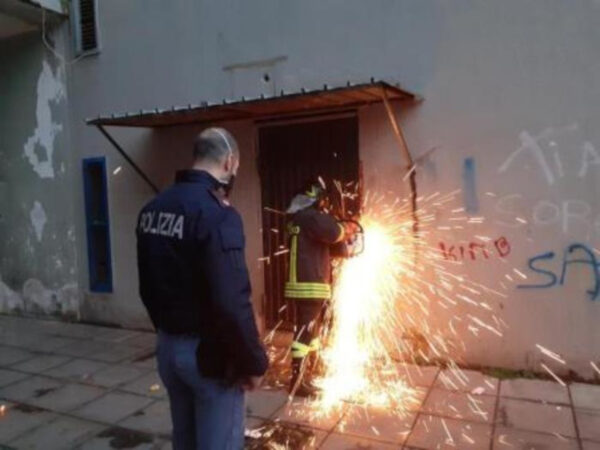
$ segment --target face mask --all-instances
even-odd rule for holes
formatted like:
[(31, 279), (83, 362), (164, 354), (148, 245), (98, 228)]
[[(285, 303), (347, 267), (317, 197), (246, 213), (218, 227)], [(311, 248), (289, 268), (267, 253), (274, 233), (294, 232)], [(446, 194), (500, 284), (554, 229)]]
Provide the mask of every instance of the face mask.
[(228, 181), (225, 182), (221, 181), (221, 185), (223, 188), (226, 197), (229, 197), (234, 185), (236, 175), (232, 173), (228, 180)]
[[(226, 197), (230, 197), (229, 196), (233, 188), (234, 183), (236, 175), (232, 172), (227, 181), (219, 180), (222, 188), (223, 188)], [(227, 147), (229, 153), (228, 157), (233, 157), (233, 151), (225, 135), (217, 129), (215, 131), (222, 137)]]

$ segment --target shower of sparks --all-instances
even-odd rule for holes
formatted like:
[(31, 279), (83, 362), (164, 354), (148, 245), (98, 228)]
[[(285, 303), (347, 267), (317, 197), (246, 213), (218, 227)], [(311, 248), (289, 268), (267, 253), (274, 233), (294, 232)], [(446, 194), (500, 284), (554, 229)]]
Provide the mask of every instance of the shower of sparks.
[(560, 355), (544, 347), (539, 344), (536, 344), (536, 346), (540, 351), (542, 353), (556, 361), (562, 364), (566, 364), (566, 362), (562, 357), (561, 359)]
[(442, 417), (441, 421), (444, 429), (446, 433), (447, 437), (446, 443), (453, 446), (454, 444), (454, 440), (448, 428), (444, 419)]
[(347, 260), (341, 265), (334, 288), (335, 296), (333, 303), (334, 316), (327, 348), (321, 353), (327, 372), (319, 384), (324, 395), (318, 400), (325, 411), (339, 405), (342, 400), (351, 399), (364, 401), (371, 405), (385, 405), (403, 400), (410, 390), (405, 383), (397, 378), (397, 370), (386, 346), (393, 338), (392, 333), (399, 329), (394, 299), (400, 297), (400, 287), (398, 280), (409, 267), (408, 252), (402, 243), (395, 242), (394, 233), (378, 223), (370, 220), (365, 216), (363, 223), (367, 245), (360, 256)]
[[(506, 298), (505, 294), (485, 286), (461, 273), (462, 261), (447, 260), (434, 243), (444, 238), (443, 231), (452, 231), (454, 227), (445, 227), (443, 223), (459, 224), (479, 235), (485, 224), (485, 218), (464, 216), (464, 209), (451, 206), (460, 191), (447, 194), (436, 193), (419, 200), (419, 231), (414, 230), (409, 199), (388, 201), (385, 196), (366, 193), (360, 221), (364, 229), (364, 251), (358, 256), (340, 261), (335, 270), (334, 292), (322, 336), (323, 347), (320, 354), (324, 369), (316, 383), (321, 389), (319, 396), (311, 403), (311, 411), (317, 416), (339, 412), (348, 400), (370, 408), (385, 408), (401, 415), (409, 410), (416, 399), (417, 392), (408, 383), (408, 377), (399, 361), (434, 363), (443, 362), (460, 371), (456, 362), (466, 349), (468, 340), (502, 336), (505, 325), (494, 316), (494, 298)], [(434, 220), (441, 212), (446, 216), (444, 221)], [(472, 402), (473, 409), (480, 410), (476, 402)], [(448, 310), (443, 314), (435, 314), (441, 309)]]
[(552, 434), (556, 436), (558, 439), (563, 441), (568, 442), (568, 439), (564, 436), (557, 432), (553, 432)]
[(593, 369), (600, 375), (600, 369), (597, 364), (595, 364), (592, 360), (590, 363)]
[(540, 366), (547, 372), (560, 384), (564, 387), (566, 387), (566, 383), (551, 370), (546, 364), (542, 363), (540, 363)]

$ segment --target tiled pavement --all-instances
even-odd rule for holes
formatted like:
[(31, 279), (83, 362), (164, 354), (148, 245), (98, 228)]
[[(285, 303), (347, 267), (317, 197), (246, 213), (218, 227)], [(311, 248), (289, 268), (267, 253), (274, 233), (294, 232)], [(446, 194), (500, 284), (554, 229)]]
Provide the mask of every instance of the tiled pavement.
[[(416, 399), (403, 415), (347, 404), (339, 413), (325, 419), (307, 419), (302, 402), (288, 403), (286, 392), (266, 389), (249, 394), (247, 427), (255, 438), (248, 440), (247, 448), (394, 449), (567, 449), (600, 450), (600, 386), (577, 383), (564, 387), (554, 381), (519, 379), (499, 380), (474, 371), (455, 371), (399, 364), (399, 372), (416, 390)], [(156, 373), (154, 357), (154, 335), (149, 333), (78, 324), (0, 316), (0, 449), (71, 449), (94, 450), (119, 448), (128, 449), (171, 449), (168, 401)]]

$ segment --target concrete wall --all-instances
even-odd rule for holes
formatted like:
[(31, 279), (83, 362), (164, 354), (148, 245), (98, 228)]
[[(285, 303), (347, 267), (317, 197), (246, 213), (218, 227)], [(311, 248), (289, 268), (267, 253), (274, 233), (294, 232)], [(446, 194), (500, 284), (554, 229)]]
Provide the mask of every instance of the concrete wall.
[[(136, 263), (136, 250), (135, 231), (139, 209), (155, 195), (151, 190), (112, 147), (100, 136), (94, 136), (90, 139), (97, 142), (96, 146), (86, 148), (84, 156), (106, 155), (109, 192), (112, 259), (114, 292), (110, 294), (90, 293), (87, 279), (86, 248), (80, 245), (80, 255), (84, 268), (80, 274), (80, 282), (85, 286), (82, 307), (82, 318), (86, 320), (137, 328), (147, 328), (151, 326), (138, 294), (138, 277)], [(154, 131), (110, 130), (118, 141), (140, 165), (153, 182), (161, 189), (173, 183), (176, 170), (188, 168), (192, 162), (192, 141), (202, 128), (195, 125)], [(257, 261), (262, 253), (262, 239), (260, 233), (260, 185), (258, 179), (254, 141), (254, 129), (247, 123), (238, 122), (234, 124), (222, 124), (234, 134), (240, 146), (242, 160), (232, 198), (232, 202), (243, 216), (247, 241), (247, 257), (253, 288), (253, 298), (257, 311), (261, 310), (263, 287), (262, 265)], [(85, 233), (83, 220), (81, 216), (78, 227)], [(94, 133), (100, 135), (95, 129), (89, 129)]]
[[(394, 79), (425, 98), (424, 103), (404, 108), (401, 119), (410, 149), (416, 158), (435, 148), (418, 169), (417, 185), (421, 196), (465, 188), (457, 202), (469, 206), (472, 215), (486, 217), (476, 234), (510, 242), (510, 254), (466, 259), (458, 270), (505, 293), (505, 297), (489, 300), (493, 313), (509, 325), (502, 337), (467, 332), (461, 357), (465, 362), (539, 369), (536, 342), (562, 354), (571, 368), (584, 375), (591, 375), (590, 361), (596, 358), (600, 339), (596, 326), (600, 302), (589, 293), (598, 283), (598, 268), (591, 255), (598, 246), (598, 180), (600, 135), (595, 124), (599, 118), (600, 5), (596, 0), (496, 1), (365, 1), (245, 2), (239, 0), (162, 2), (158, 0), (103, 0), (99, 6), (102, 53), (73, 64), (69, 81), (73, 147), (82, 156), (107, 154), (111, 170), (122, 164), (124, 169), (110, 179), (115, 281), (115, 294), (103, 297), (86, 295), (83, 317), (130, 325), (146, 322), (137, 295), (133, 242), (134, 215), (151, 193), (94, 128), (84, 126), (82, 119), (101, 113), (128, 111), (299, 88), (373, 77)], [(360, 110), (361, 151), (368, 190), (390, 190), (406, 196), (405, 187), (399, 180), (402, 162), (381, 105)], [(163, 185), (171, 178), (173, 170), (186, 162), (189, 140), (195, 129), (166, 131), (118, 131), (118, 138), (153, 179)], [(236, 189), (251, 188), (252, 198), (235, 198), (244, 211), (250, 236), (258, 234), (259, 194), (250, 170)], [(428, 247), (467, 245), (476, 237), (472, 227), (428, 235)], [(254, 154), (252, 124), (240, 124), (237, 133), (250, 154)], [(431, 322), (448, 322), (448, 310), (432, 309)], [(562, 276), (565, 248), (569, 257), (593, 262), (568, 264)], [(449, 220), (449, 212), (443, 209), (435, 211), (439, 226)], [(260, 241), (249, 252), (250, 265), (260, 253)], [(260, 273), (253, 276), (260, 297)], [(569, 256), (570, 244), (583, 244)], [(513, 267), (528, 277), (519, 281)], [(76, 235), (84, 236), (81, 217)], [(80, 260), (85, 261), (84, 247), (80, 245)], [(503, 276), (512, 272), (513, 283)], [(271, 81), (260, 81), (267, 72)], [(546, 259), (530, 261), (539, 254)], [(78, 282), (86, 287), (84, 274)]]
[[(73, 169), (73, 156), (69, 143), (69, 130), (67, 110), (68, 101), (64, 67), (42, 43), (40, 32), (35, 31), (0, 41), (0, 59), (2, 68), (0, 78), (0, 312), (52, 315), (68, 318), (77, 318), (79, 313), (79, 292), (77, 278), (76, 238), (74, 225), (73, 178), (78, 174)], [(49, 37), (59, 52), (64, 50), (66, 24), (50, 32)]]
[[(431, 226), (426, 241), (430, 251), (453, 248), (447, 259), (462, 263), (453, 270), (503, 294), (484, 296), (493, 309), (475, 314), (502, 331), (502, 338), (481, 328), (476, 336), (463, 321), (461, 339), (466, 345), (454, 355), (469, 363), (541, 370), (541, 360), (560, 373), (569, 369), (589, 378), (595, 373), (589, 362), (597, 360), (600, 335), (596, 323), (600, 316), (599, 275), (599, 248), (600, 136), (596, 124), (599, 113), (600, 80), (596, 76), (600, 54), (599, 46), (600, 5), (595, 2), (573, 2), (568, 5), (558, 2), (453, 2), (439, 8), (444, 18), (437, 32), (435, 65), (422, 74), (423, 83), (417, 90), (426, 100), (417, 106), (399, 108), (404, 112), (399, 115), (411, 150), (416, 158), (434, 149), (420, 164), (416, 176), (421, 209), (435, 213), (437, 226), (450, 226), (451, 207), (437, 208), (422, 200), (438, 191), (444, 194), (461, 188), (454, 206), (467, 208), (468, 215), (485, 217), (483, 225), (467, 225), (464, 229), (438, 230)], [(363, 158), (370, 159), (366, 184), (380, 189), (398, 184), (393, 172), (401, 161), (395, 141), (383, 130), (363, 133)], [(449, 310), (432, 303), (428, 323), (452, 339), (447, 323), (453, 316), (465, 317), (475, 309), (463, 304)], [(361, 111), (361, 124), (386, 122), (383, 107), (373, 107)], [(543, 356), (536, 343), (562, 355), (565, 366)], [(486, 245), (488, 256), (477, 246), (474, 259), (467, 250), (464, 258), (460, 256), (460, 245), (467, 249), (472, 242)], [(504, 237), (510, 245), (499, 252), (493, 242)], [(507, 328), (494, 325), (493, 316), (507, 323)], [(373, 134), (370, 146), (364, 134)], [(419, 49), (421, 41), (411, 41)], [(477, 236), (490, 238), (486, 243)]]

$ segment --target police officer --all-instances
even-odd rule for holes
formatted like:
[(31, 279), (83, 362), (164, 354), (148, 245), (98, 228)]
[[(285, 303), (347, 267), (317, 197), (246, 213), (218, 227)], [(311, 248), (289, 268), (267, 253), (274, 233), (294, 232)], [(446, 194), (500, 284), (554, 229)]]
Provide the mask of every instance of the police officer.
[(347, 257), (352, 255), (352, 247), (350, 243), (356, 231), (354, 225), (338, 222), (333, 215), (326, 213), (327, 199), (324, 188), (318, 183), (313, 183), (304, 191), (294, 197), (287, 211), (293, 218), (288, 225), (289, 243), (289, 268), (288, 279), (285, 285), (285, 297), (293, 302), (295, 314), (294, 337), (291, 349), (292, 359), (292, 375), (289, 388), (291, 393), (304, 398), (316, 394), (316, 389), (311, 380), (313, 374), (315, 361), (314, 355), (319, 347), (318, 335), (325, 307), (332, 295), (331, 280), (331, 258), (336, 257)]
[(245, 241), (241, 217), (228, 202), (226, 195), (231, 188), (239, 165), (239, 151), (233, 136), (223, 128), (209, 128), (197, 136), (194, 145), (194, 163), (191, 169), (177, 172), (175, 184), (163, 191), (143, 208), (139, 216), (137, 231), (138, 265), (141, 298), (158, 333), (157, 350), (158, 370), (169, 396), (173, 426), (173, 446), (175, 450), (201, 449), (214, 450), (243, 448), (244, 432), (244, 390), (257, 388), (268, 365), (268, 359), (260, 341), (250, 299), (250, 283), (244, 255)]

